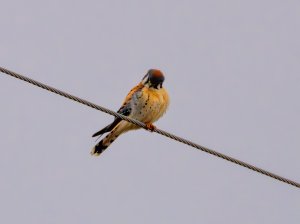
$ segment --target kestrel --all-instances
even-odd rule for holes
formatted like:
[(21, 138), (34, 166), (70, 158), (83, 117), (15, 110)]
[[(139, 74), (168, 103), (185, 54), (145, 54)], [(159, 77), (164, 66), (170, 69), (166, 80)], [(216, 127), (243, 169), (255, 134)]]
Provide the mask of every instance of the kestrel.
[[(165, 78), (163, 74), (160, 70), (154, 69), (150, 69), (139, 84), (134, 87), (128, 94), (125, 99), (121, 107), (117, 112), (123, 115), (140, 121), (146, 124), (148, 129), (152, 131), (156, 128), (152, 123), (158, 120), (166, 111), (168, 107), (169, 103), (169, 97), (167, 92), (162, 86)], [(94, 146), (91, 152), (92, 155), (98, 156), (113, 142), (122, 134), (130, 130), (140, 129), (138, 126), (123, 120), (119, 118), (115, 118), (113, 122), (99, 131), (94, 134), (93, 137), (100, 136), (105, 133), (109, 132), (99, 143)]]

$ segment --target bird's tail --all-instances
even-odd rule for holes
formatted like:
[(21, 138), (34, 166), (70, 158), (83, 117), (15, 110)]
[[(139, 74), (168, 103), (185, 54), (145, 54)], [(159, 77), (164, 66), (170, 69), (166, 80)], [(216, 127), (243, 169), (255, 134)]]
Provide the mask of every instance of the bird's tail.
[(120, 134), (116, 127), (97, 144), (93, 147), (91, 151), (91, 155), (98, 156), (105, 150), (118, 138), (121, 133)]

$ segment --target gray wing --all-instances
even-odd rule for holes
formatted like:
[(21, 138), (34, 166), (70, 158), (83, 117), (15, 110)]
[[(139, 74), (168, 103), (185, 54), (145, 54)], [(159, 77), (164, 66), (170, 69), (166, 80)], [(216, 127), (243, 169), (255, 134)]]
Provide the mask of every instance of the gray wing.
[[(99, 131), (92, 135), (92, 137), (95, 137), (104, 134), (104, 133), (109, 132), (115, 127), (123, 120), (119, 118), (115, 118), (113, 122)], [(122, 106), (117, 112), (125, 116), (129, 116), (132, 110), (130, 101), (126, 104), (122, 105)]]

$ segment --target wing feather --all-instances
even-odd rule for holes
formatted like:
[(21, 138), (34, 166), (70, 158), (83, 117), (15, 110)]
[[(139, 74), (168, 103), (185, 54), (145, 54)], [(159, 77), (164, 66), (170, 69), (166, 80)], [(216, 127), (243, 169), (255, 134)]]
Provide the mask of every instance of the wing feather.
[[(143, 84), (140, 83), (132, 89), (131, 90), (128, 94), (123, 102), (122, 106), (120, 108), (117, 112), (125, 116), (129, 116), (132, 110), (131, 105), (132, 96), (143, 88)], [(107, 132), (109, 132), (119, 124), (119, 123), (123, 120), (119, 118), (115, 118), (113, 122), (105, 127), (99, 131), (92, 135), (92, 137), (100, 136)]]

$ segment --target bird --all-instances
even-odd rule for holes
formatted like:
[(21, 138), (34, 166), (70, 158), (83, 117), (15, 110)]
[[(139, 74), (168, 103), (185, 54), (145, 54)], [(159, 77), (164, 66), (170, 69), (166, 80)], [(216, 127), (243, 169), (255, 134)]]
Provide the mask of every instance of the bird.
[[(157, 128), (152, 124), (164, 115), (169, 105), (169, 96), (167, 90), (163, 87), (163, 83), (165, 79), (164, 74), (160, 70), (156, 69), (149, 69), (140, 82), (133, 88), (130, 91), (125, 98), (120, 108), (117, 112), (123, 115), (137, 120), (145, 123), (147, 129), (152, 132)], [(99, 131), (92, 135), (93, 138), (99, 136), (99, 139), (103, 134), (108, 133), (105, 137), (100, 140), (91, 150), (91, 155), (98, 156), (104, 151), (122, 134), (128, 131), (133, 130), (139, 129), (140, 127), (131, 123), (126, 121), (119, 118), (115, 118), (114, 121)]]

